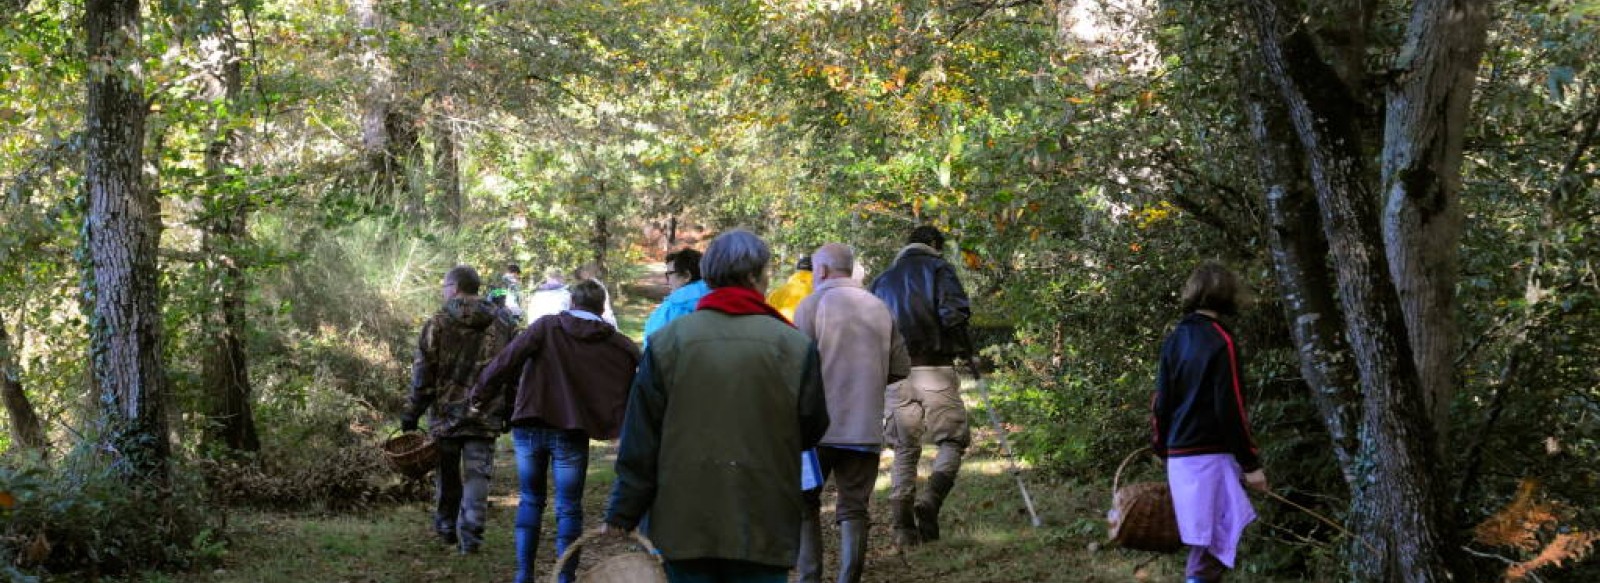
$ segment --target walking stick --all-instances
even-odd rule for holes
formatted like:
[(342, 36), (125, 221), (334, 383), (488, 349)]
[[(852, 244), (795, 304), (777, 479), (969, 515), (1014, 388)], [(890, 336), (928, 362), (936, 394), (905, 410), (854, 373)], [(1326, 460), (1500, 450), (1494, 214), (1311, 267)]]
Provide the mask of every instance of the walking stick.
[(1031, 496), (1021, 475), (1021, 471), (1017, 464), (1007, 439), (1007, 433), (996, 411), (992, 405), (987, 389), (987, 384), (981, 373), (976, 357), (969, 357), (968, 361), (970, 365), (978, 387), (981, 400), (996, 433), (1002, 452), (1008, 463), (1008, 470), (1015, 479), (1030, 517), (1032, 526), (1036, 528), (1040, 527), (1042, 523), (1035, 509)]

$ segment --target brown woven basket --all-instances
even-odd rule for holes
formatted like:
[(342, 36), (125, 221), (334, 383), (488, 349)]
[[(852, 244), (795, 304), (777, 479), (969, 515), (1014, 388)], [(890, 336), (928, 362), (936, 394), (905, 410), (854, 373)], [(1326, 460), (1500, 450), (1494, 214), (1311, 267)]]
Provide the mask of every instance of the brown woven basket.
[[(647, 538), (636, 531), (631, 533), (634, 540), (643, 547), (643, 551), (625, 552), (602, 560), (593, 566), (577, 574), (576, 583), (667, 583), (668, 579), (663, 566), (663, 559), (659, 552)], [(556, 563), (550, 578), (551, 583), (559, 583), (561, 570), (569, 561), (573, 560), (578, 549), (601, 536), (599, 529), (585, 534), (568, 546)]]
[(1125, 548), (1166, 553), (1178, 551), (1184, 547), (1178, 528), (1170, 489), (1166, 482), (1142, 482), (1120, 487), (1121, 475), (1128, 464), (1139, 454), (1146, 452), (1150, 448), (1142, 448), (1126, 457), (1119, 466), (1114, 477), (1112, 503), (1107, 515), (1109, 537), (1119, 545)]
[(421, 432), (405, 432), (389, 437), (382, 446), (385, 457), (397, 472), (412, 478), (420, 478), (437, 466), (438, 450), (433, 441)]

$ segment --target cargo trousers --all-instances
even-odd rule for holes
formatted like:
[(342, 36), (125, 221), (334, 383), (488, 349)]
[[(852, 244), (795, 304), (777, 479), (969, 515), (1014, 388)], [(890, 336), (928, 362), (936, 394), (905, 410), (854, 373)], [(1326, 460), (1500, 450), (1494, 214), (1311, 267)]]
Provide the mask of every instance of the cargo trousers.
[[(890, 501), (919, 499), (939, 507), (953, 485), (966, 449), (971, 441), (966, 409), (961, 397), (959, 378), (952, 366), (913, 366), (908, 378), (888, 386), (886, 393), (885, 424), (885, 441), (894, 451), (894, 461), (891, 470)], [(923, 443), (933, 443), (938, 449), (929, 478), (929, 487), (917, 497), (917, 474)]]

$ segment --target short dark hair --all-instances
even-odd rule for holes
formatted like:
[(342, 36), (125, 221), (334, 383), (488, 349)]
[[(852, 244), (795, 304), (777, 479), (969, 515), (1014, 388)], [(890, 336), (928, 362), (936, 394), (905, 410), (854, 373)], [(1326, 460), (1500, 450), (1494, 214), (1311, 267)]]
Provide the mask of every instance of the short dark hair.
[(521, 269), (519, 264), (515, 262), (511, 262), (506, 265), (506, 271), (510, 273), (517, 274), (521, 275)]
[(1236, 274), (1221, 264), (1213, 261), (1207, 261), (1196, 268), (1185, 283), (1181, 296), (1182, 308), (1185, 313), (1200, 310), (1210, 310), (1226, 315), (1237, 314), (1244, 299), (1245, 290), (1242, 282)]
[(573, 308), (582, 310), (597, 314), (603, 313), (607, 294), (602, 285), (591, 279), (585, 279), (568, 286)]
[(703, 256), (701, 252), (692, 248), (686, 247), (678, 251), (670, 253), (665, 257), (665, 262), (670, 265), (671, 272), (687, 275), (690, 283), (701, 280), (700, 262)]
[(481, 280), (478, 273), (473, 267), (466, 265), (458, 265), (447, 272), (445, 279), (445, 283), (455, 283), (457, 291), (468, 294), (477, 294), (481, 285)]
[(938, 250), (942, 250), (944, 246), (945, 237), (937, 228), (931, 225), (921, 225), (913, 229), (909, 237), (909, 242), (914, 244), (918, 243), (927, 245)]
[(795, 269), (798, 271), (813, 271), (813, 266), (811, 255), (803, 255), (797, 262)]

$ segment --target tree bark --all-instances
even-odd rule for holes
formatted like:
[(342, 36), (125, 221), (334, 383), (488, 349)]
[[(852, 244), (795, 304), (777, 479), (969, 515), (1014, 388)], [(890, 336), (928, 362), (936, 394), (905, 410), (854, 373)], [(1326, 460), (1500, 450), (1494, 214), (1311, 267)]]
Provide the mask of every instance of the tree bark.
[(1391, 276), (1398, 292), (1425, 399), (1425, 410), (1442, 437), (1448, 432), (1448, 408), (1455, 389), (1454, 362), (1458, 349), (1454, 294), (1463, 217), (1460, 200), (1464, 132), (1477, 69), (1484, 46), (1488, 16), (1488, 4), (1481, 0), (1420, 0), (1414, 5), (1405, 43), (1393, 70), (1400, 80), (1388, 92), (1382, 166), (1382, 192), (1388, 197), (1382, 220)]
[(1265, 95), (1249, 95), (1246, 105), (1266, 193), (1269, 247), (1288, 322), (1300, 360), (1301, 372), (1330, 436), (1335, 456), (1347, 483), (1355, 482), (1357, 445), (1355, 431), (1360, 410), (1360, 385), (1340, 326), (1344, 318), (1333, 295), (1333, 279), (1327, 264), (1328, 247), (1323, 237), (1314, 191), (1305, 174), (1304, 158), (1297, 147), (1295, 133), (1280, 102), (1274, 102)]
[(210, 197), (202, 240), (202, 252), (212, 284), (211, 304), (203, 319), (202, 333), (208, 336), (202, 362), (202, 379), (208, 395), (210, 419), (204, 437), (208, 446), (222, 446), (235, 451), (259, 451), (259, 440), (253, 418), (247, 353), (245, 349), (245, 277), (237, 252), (246, 236), (248, 204), (239, 188), (230, 184), (229, 170), (238, 166), (232, 160), (238, 138), (229, 120), (240, 111), (242, 80), (240, 56), (225, 6), (212, 6), (211, 20), (215, 34), (203, 44), (217, 46), (216, 53), (208, 57), (213, 83), (210, 99), (226, 105), (213, 125), (212, 138), (206, 149), (204, 161)]
[(1351, 528), (1369, 551), (1350, 553), (1351, 576), (1358, 581), (1442, 582), (1451, 579), (1446, 554), (1456, 553), (1445, 505), (1443, 468), (1423, 383), (1410, 343), (1405, 315), (1393, 281), (1380, 234), (1375, 194), (1377, 180), (1367, 165), (1361, 139), (1362, 109), (1336, 70), (1323, 59), (1305, 28), (1294, 15), (1283, 15), (1273, 0), (1253, 0), (1249, 4), (1260, 57), (1299, 139), (1319, 207), (1322, 229), (1333, 262), (1345, 333), (1363, 391), (1356, 436), (1359, 446), (1352, 483)]
[(162, 357), (162, 324), (157, 253), (161, 225), (157, 198), (141, 182), (146, 106), (141, 90), (139, 0), (88, 0), (84, 14), (89, 64), (85, 118), (85, 186), (89, 209), (85, 231), (91, 274), (84, 292), (93, 297), (90, 350), (94, 375), (106, 417), (105, 444), (128, 479), (164, 486), (168, 479), (169, 439), (164, 411), (167, 380)]
[(458, 155), (457, 150), (455, 129), (449, 120), (441, 119), (434, 123), (434, 168), (437, 187), (439, 216), (452, 228), (459, 228), (462, 224), (462, 211), (463, 205)]
[(0, 320), (0, 398), (3, 402), (9, 417), (12, 435), (16, 442), (29, 450), (44, 454), (48, 452), (49, 443), (41, 421), (26, 394), (20, 379), (20, 368), (3, 320)]
[(360, 59), (366, 78), (366, 86), (360, 102), (361, 112), (361, 141), (367, 168), (372, 174), (368, 186), (375, 206), (384, 207), (393, 205), (403, 176), (391, 147), (390, 114), (393, 98), (392, 70), (385, 49), (383, 22), (376, 0), (351, 0), (350, 9), (359, 29)]
[(595, 276), (603, 281), (606, 277), (607, 272), (606, 261), (610, 237), (608, 217), (604, 212), (597, 212), (594, 217), (593, 230), (590, 243), (593, 251), (593, 267)]
[(418, 130), (418, 117), (416, 112), (392, 101), (388, 107), (388, 113), (385, 123), (388, 135), (388, 151), (385, 156), (390, 162), (391, 178), (391, 191), (401, 205), (401, 209), (409, 220), (418, 224), (426, 217), (426, 195), (429, 181), (423, 163), (422, 133)]

